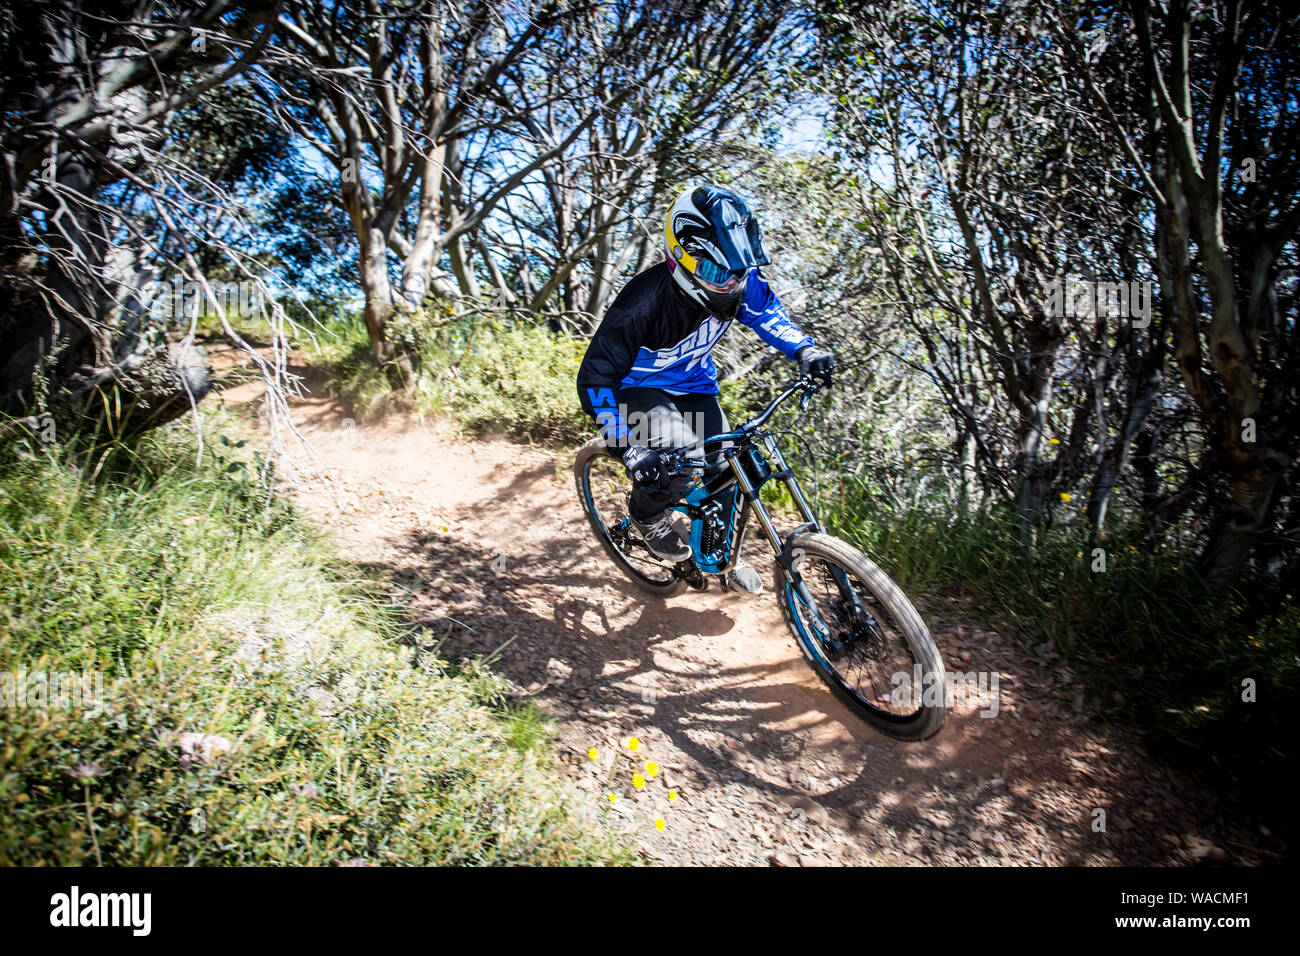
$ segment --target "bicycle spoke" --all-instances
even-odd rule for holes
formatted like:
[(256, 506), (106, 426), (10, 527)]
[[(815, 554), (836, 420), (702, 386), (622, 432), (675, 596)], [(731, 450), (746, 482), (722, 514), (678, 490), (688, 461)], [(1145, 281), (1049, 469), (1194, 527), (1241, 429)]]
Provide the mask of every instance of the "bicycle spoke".
[[(900, 716), (909, 716), (918, 710), (914, 700), (894, 701), (894, 674), (905, 673), (911, 679), (916, 661), (901, 629), (890, 618), (888, 611), (855, 576), (822, 558), (805, 561), (801, 571), (806, 586), (831, 632), (823, 642), (822, 653), (845, 686), (870, 707)], [(856, 598), (856, 603), (845, 598), (836, 579), (841, 574)], [(804, 610), (800, 615), (808, 622), (809, 632), (814, 634), (809, 615)]]
[(631, 485), (621, 465), (612, 459), (599, 458), (593, 461), (588, 469), (588, 483), (596, 516), (606, 535), (632, 570), (652, 583), (667, 583), (674, 576), (674, 566), (653, 555), (632, 526), (627, 510), (627, 498)]

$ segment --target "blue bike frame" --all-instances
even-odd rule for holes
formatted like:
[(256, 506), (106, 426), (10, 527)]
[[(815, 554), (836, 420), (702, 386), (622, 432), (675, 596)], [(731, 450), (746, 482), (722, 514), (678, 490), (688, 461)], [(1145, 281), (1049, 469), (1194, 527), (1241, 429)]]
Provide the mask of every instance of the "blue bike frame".
[[(693, 467), (701, 472), (682, 502), (671, 508), (691, 518), (690, 542), (698, 569), (706, 573), (723, 574), (735, 565), (750, 509), (754, 513), (783, 567), (789, 567), (790, 540), (798, 533), (823, 530), (770, 431), (762, 428), (781, 403), (795, 392), (802, 390), (801, 408), (805, 408), (812, 394), (821, 387), (805, 375), (790, 385), (758, 415), (733, 430), (665, 453), (670, 472)], [(783, 481), (804, 522), (782, 539), (758, 494), (762, 486), (770, 480)], [(712, 445), (724, 445), (714, 456), (720, 456), (723, 462), (710, 465), (706, 458), (687, 458), (690, 451)], [(709, 521), (713, 523), (715, 547), (708, 553), (703, 548)]]

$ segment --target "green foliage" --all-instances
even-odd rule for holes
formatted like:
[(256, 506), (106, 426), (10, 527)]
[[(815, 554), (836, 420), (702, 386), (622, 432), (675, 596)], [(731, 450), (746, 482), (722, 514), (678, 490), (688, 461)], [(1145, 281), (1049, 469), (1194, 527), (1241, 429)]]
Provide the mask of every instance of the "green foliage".
[(317, 355), (336, 396), (352, 412), (364, 419), (395, 403), (415, 406), (416, 411), (445, 412), (456, 422), (476, 434), (497, 433), (537, 442), (573, 443), (582, 441), (595, 431), (590, 419), (579, 410), (575, 380), (586, 342), (555, 334), (540, 325), (511, 323), (470, 313), (436, 324), (426, 319), (422, 327), (413, 323), (404, 332), (406, 343), (418, 357), (419, 374), (411, 394), (396, 396), (379, 366), (360, 321), (335, 325), (336, 335), (318, 348)]
[(325, 548), (253, 479), (257, 462), (236, 442), (214, 444), (196, 467), (192, 439), (176, 428), (161, 431), (135, 449), (118, 446), (93, 454), (47, 453), (7, 463), (0, 474), (0, 670), (12, 695), (16, 672), (102, 672), (103, 706), (93, 709), (4, 704), (0, 717), (0, 863), (11, 865), (327, 864), (360, 861), (381, 864), (572, 864), (628, 861), (627, 855), (602, 844), (569, 817), (545, 759), (549, 728), (535, 711), (507, 707), (503, 683), (480, 666), (454, 673), (413, 645), (362, 584), (345, 580)]
[[(1005, 514), (981, 512), (957, 520), (926, 506), (893, 514), (858, 500), (846, 510), (824, 509), (834, 528), (887, 568), (914, 598), (954, 591), (975, 614), (1038, 649), (1051, 643), (1073, 662), (1085, 681), (1090, 708), (1110, 720), (1135, 725), (1158, 751), (1250, 796), (1253, 805), (1280, 826), (1285, 811), (1280, 796), (1249, 787), (1251, 779), (1280, 777), (1298, 755), (1289, 717), (1300, 702), (1300, 612), (1293, 608), (1261, 620), (1241, 597), (1210, 599), (1185, 554), (1142, 552), (1137, 537), (1120, 533), (1088, 546), (1078, 531), (1067, 526), (1041, 531), (1032, 547), (1019, 542)], [(1255, 703), (1242, 700), (1245, 680), (1254, 681)], [(1104, 572), (1101, 568), (1094, 546), (1104, 550)]]
[(364, 421), (383, 411), (394, 401), (389, 381), (377, 360), (364, 324), (359, 315), (338, 318), (319, 334), (311, 347), (313, 362), (321, 371), (333, 396), (355, 417)]
[(430, 367), (434, 374), (432, 392), (438, 405), (452, 413), (455, 419), (476, 433), (499, 432), (537, 442), (576, 443), (584, 440), (595, 431), (590, 419), (580, 411), (575, 382), (586, 343), (553, 333), (538, 325), (510, 325), (496, 320), (479, 322), (464, 348), (456, 348), (445, 334), (434, 340), (428, 354)]

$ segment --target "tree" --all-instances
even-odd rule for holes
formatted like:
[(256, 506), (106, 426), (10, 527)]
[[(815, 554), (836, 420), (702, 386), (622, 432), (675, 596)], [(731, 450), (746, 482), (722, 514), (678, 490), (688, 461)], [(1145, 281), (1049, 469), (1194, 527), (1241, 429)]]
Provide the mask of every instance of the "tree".
[(188, 341), (168, 341), (166, 325), (150, 314), (149, 292), (164, 265), (213, 294), (190, 250), (198, 244), (189, 190), (221, 191), (169, 153), (168, 125), (176, 114), (256, 63), (267, 47), (278, 5), (268, 2), (107, 4), (92, 11), (71, 0), (38, 4), (29, 23), (8, 11), (0, 28), (5, 126), (0, 158), (0, 400), (11, 413), (39, 399), (61, 413), (111, 412), (124, 433), (150, 427), (185, 413), (208, 387), (203, 363)]
[(1109, 125), (1154, 207), (1157, 230), (1155, 251), (1163, 297), (1174, 323), (1174, 354), (1185, 388), (1204, 426), (1206, 459), (1197, 470), (1198, 484), (1211, 496), (1214, 519), (1199, 560), (1201, 572), (1215, 585), (1234, 585), (1261, 542), (1274, 570), (1298, 570), (1294, 534), (1300, 512), (1290, 489), (1290, 473), (1300, 449), (1300, 429), (1294, 415), (1300, 354), (1295, 318), (1296, 231), (1300, 224), (1300, 124), (1293, 103), (1300, 18), (1268, 3), (1194, 3), (1177, 0), (1167, 4), (1136, 3), (1116, 27), (1130, 30), (1134, 39), (1121, 65), (1142, 78), (1135, 91), (1110, 81), (1100, 64), (1086, 63), (1071, 35), (1075, 24), (1063, 20), (1059, 32), (1089, 84), (1091, 106)]

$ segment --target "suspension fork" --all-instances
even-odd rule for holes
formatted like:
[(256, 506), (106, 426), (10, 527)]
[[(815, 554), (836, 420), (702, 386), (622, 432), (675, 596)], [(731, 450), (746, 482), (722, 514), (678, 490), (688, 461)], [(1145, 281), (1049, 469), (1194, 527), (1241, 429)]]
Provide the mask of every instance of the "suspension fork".
[(824, 530), (803, 493), (797, 480), (772, 436), (764, 434), (761, 439), (766, 453), (776, 466), (775, 473), (781, 476), (809, 530), (820, 533)]
[(764, 441), (767, 448), (775, 453), (774, 461), (780, 466), (778, 472), (783, 473), (803, 516), (808, 520), (793, 531), (783, 541), (749, 477), (741, 466), (736, 455), (731, 455), (728, 460), (740, 488), (760, 523), (777, 557), (778, 566), (805, 609), (815, 628), (828, 641), (833, 632), (821, 614), (801, 575), (795, 572), (791, 550), (794, 536), (804, 530), (821, 530), (811, 510), (771, 439), (765, 436)]
[[(770, 435), (762, 435), (762, 441), (766, 452), (777, 467), (775, 471), (783, 476), (783, 480), (805, 522), (791, 534), (807, 530), (822, 534), (824, 530), (807, 500), (793, 472), (789, 467), (782, 453)], [(831, 574), (843, 601), (853, 609), (858, 619), (874, 623), (874, 619), (863, 606), (855, 589), (842, 569), (837, 566), (831, 566)]]

